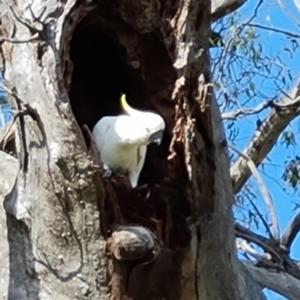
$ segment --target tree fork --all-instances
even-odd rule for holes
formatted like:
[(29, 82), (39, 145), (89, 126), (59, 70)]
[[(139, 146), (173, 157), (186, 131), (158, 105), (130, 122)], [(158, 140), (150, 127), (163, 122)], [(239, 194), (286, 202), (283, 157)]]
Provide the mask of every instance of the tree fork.
[[(17, 123), (16, 150), (21, 168), (14, 188), (5, 199), (12, 207), (12, 215), (7, 215), (10, 252), (8, 286), (8, 299), (118, 299), (146, 300), (151, 299), (216, 299), (262, 299), (261, 292), (237, 260), (234, 243), (234, 226), (231, 212), (232, 192), (230, 183), (228, 154), (225, 146), (222, 120), (209, 86), (210, 79), (209, 62), (207, 53), (210, 18), (210, 2), (205, 0), (170, 2), (121, 0), (116, 3), (103, 0), (97, 3), (68, 1), (61, 2), (36, 0), (29, 6), (22, 2), (11, 6), (7, 0), (2, 18), (1, 35), (7, 38), (2, 40), (1, 53), (4, 64), (5, 83), (18, 97), (9, 96), (9, 103), (18, 110), (18, 98), (35, 110), (39, 117), (43, 129), (29, 116), (25, 116)], [(166, 119), (167, 128), (161, 148), (150, 148), (140, 182), (151, 189), (150, 197), (146, 199), (144, 187), (131, 190), (126, 179), (116, 175), (110, 181), (101, 179), (101, 170), (89, 131), (103, 115), (120, 113), (118, 99), (120, 92), (126, 92), (132, 105), (139, 108), (156, 110)]]

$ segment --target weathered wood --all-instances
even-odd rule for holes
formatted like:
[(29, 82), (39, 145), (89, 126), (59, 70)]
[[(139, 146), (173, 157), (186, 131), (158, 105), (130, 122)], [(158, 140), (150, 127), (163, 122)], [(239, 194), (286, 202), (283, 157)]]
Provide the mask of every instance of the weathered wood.
[(9, 261), (9, 247), (7, 231), (7, 220), (5, 211), (3, 205), (4, 199), (6, 195), (10, 192), (13, 187), (18, 173), (19, 167), (18, 161), (13, 157), (1, 151), (0, 152), (0, 203), (1, 201), (0, 210), (0, 279), (0, 294), (3, 299), (7, 299), (9, 286), (10, 266)]

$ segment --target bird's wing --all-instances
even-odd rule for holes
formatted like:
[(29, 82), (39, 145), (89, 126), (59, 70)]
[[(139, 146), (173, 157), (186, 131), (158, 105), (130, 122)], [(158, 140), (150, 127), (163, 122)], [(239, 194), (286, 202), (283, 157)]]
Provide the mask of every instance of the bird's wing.
[(129, 168), (129, 179), (133, 188), (134, 188), (137, 186), (139, 177), (144, 164), (146, 153), (147, 147), (145, 146), (140, 146), (140, 147), (136, 149), (136, 151), (135, 156), (136, 154), (135, 161), (136, 163), (131, 166), (133, 167)]
[(115, 118), (113, 117), (104, 117), (94, 126), (93, 131), (93, 135), (98, 148), (100, 153), (101, 153), (102, 150), (105, 144), (106, 139), (108, 138), (115, 122)]
[(140, 173), (143, 167), (145, 160), (147, 148), (148, 147), (143, 145), (139, 147), (137, 153), (137, 167), (136, 169), (138, 173)]

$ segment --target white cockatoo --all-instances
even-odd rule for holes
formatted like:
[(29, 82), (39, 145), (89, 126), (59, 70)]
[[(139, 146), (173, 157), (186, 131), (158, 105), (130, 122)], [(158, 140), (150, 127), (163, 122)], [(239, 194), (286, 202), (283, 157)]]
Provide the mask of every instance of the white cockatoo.
[(97, 122), (93, 129), (93, 136), (98, 148), (105, 172), (104, 177), (110, 176), (112, 172), (119, 172), (128, 175), (130, 181), (133, 188), (137, 186), (140, 173), (143, 167), (147, 149), (147, 145), (153, 142), (160, 144), (163, 136), (163, 131), (165, 128), (165, 123), (162, 117), (156, 113), (136, 110), (130, 107), (127, 102), (125, 94), (121, 94), (121, 105), (125, 114), (117, 116), (110, 116), (104, 117)]

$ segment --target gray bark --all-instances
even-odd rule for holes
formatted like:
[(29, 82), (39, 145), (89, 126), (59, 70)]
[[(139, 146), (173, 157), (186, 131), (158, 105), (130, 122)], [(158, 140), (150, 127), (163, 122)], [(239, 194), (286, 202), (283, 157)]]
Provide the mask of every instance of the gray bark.
[[(9, 267), (9, 247), (7, 229), (7, 220), (5, 212), (3, 205), (1, 205), (0, 210), (0, 279), (0, 294), (3, 299), (8, 299), (9, 279), (10, 270)], [(12, 189), (15, 183), (15, 180), (18, 172), (19, 166), (17, 159), (1, 151), (0, 152), (0, 168), (1, 172), (0, 181), (0, 196), (1, 202), (4, 200), (4, 196), (8, 194)]]
[(251, 275), (259, 285), (260, 284), (262, 287), (270, 289), (287, 298), (291, 300), (298, 300), (300, 291), (300, 281), (294, 277), (287, 273), (282, 271), (269, 270), (265, 268), (257, 267), (250, 262), (245, 261), (244, 264)]
[(244, 4), (248, 0), (212, 0), (211, 3), (211, 8), (212, 20), (215, 21), (223, 17), (236, 10)]
[[(207, 50), (210, 19), (210, 3), (205, 0), (180, 1), (175, 8), (172, 2), (119, 0), (117, 4), (103, 0), (96, 4), (87, 1), (77, 4), (72, 0), (62, 2), (34, 0), (31, 6), (24, 2), (10, 6), (7, 1), (2, 17), (1, 35), (6, 37), (0, 48), (5, 70), (4, 75), (11, 105), (21, 112), (17, 123), (16, 152), (20, 167), (14, 186), (5, 198), (7, 240), (9, 249), (9, 274), (6, 293), (8, 299), (28, 300), (43, 299), (134, 299), (213, 300), (263, 299), (260, 289), (240, 264), (236, 256), (234, 227), (231, 208), (233, 198), (230, 181), (228, 156), (221, 117), (216, 102), (207, 90), (210, 77)], [(85, 123), (90, 129), (102, 115), (119, 113), (118, 98), (120, 92), (126, 92), (133, 107), (155, 109), (165, 118), (167, 125), (164, 141), (160, 149), (150, 149), (141, 180), (151, 188), (151, 196), (146, 202), (143, 187), (131, 191), (127, 181), (119, 176), (103, 180), (95, 149), (87, 128), (79, 129)]]
[[(258, 168), (261, 163), (267, 156), (273, 148), (277, 140), (280, 135), (288, 125), (292, 121), (300, 114), (300, 85), (299, 80), (296, 85), (289, 94), (282, 98), (277, 103), (273, 103), (273, 108), (271, 111), (255, 131), (249, 142), (243, 151), (244, 155), (248, 156)], [(237, 194), (251, 176), (252, 174), (247, 162), (243, 157), (239, 157), (231, 167), (231, 174), (234, 194)]]

